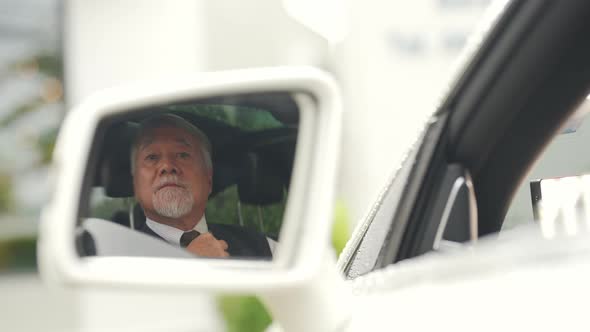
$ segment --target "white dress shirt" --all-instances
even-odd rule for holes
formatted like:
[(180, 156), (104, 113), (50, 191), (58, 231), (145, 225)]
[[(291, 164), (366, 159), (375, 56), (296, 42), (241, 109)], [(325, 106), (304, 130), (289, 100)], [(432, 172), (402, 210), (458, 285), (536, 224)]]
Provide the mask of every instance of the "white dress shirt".
[[(161, 237), (171, 244), (180, 247), (180, 240), (181, 236), (186, 232), (171, 226), (156, 222), (146, 217), (146, 223), (149, 228)], [(203, 216), (193, 229), (197, 231), (201, 234), (207, 233), (208, 229), (205, 216)]]
[[(146, 223), (149, 228), (169, 243), (176, 246), (180, 247), (180, 240), (181, 236), (186, 232), (171, 226), (156, 222), (146, 217)], [(207, 233), (208, 229), (206, 219), (204, 214), (196, 226), (192, 229), (197, 231), (201, 234)], [(272, 254), (274, 255), (275, 247), (277, 246), (277, 242), (272, 239), (266, 238), (268, 243)]]

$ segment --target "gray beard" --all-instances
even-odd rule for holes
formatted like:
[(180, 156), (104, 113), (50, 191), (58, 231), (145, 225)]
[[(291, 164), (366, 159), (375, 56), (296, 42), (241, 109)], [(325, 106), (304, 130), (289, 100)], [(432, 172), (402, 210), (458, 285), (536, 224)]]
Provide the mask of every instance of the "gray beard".
[(179, 218), (188, 214), (192, 210), (194, 203), (194, 198), (191, 192), (183, 188), (175, 187), (166, 187), (157, 191), (152, 198), (154, 208), (159, 215), (170, 218)]

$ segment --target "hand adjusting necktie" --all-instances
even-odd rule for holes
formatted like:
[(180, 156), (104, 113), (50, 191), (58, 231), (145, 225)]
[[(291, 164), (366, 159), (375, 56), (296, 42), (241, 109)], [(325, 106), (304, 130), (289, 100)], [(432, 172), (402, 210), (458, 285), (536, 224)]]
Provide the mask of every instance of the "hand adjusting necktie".
[(194, 239), (200, 235), (199, 231), (193, 230), (188, 232), (183, 233), (180, 239), (180, 246), (184, 248), (186, 248)]

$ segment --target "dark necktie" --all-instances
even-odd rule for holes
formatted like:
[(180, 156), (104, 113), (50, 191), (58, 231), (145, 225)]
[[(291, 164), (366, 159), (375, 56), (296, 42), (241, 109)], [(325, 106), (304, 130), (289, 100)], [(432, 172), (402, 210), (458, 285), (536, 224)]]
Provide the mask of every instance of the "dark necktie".
[(192, 231), (186, 232), (183, 233), (180, 239), (180, 246), (184, 248), (186, 248), (194, 239), (200, 235), (199, 231), (193, 230)]

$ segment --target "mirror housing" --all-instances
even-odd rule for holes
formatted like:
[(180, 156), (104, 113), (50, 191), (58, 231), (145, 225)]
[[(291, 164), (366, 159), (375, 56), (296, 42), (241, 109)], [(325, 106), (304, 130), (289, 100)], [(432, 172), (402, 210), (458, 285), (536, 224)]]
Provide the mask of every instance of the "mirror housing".
[[(135, 84), (111, 89), (95, 94), (69, 112), (65, 120), (57, 141), (52, 168), (55, 185), (54, 195), (42, 212), (38, 252), (40, 271), (45, 278), (62, 283), (85, 285), (91, 284), (115, 286), (120, 285), (200, 289), (254, 293), (261, 290), (295, 286), (315, 277), (320, 270), (329, 248), (341, 119), (341, 103), (335, 83), (328, 75), (316, 69), (294, 67), (238, 70), (227, 72), (197, 74), (190, 78)], [(312, 99), (302, 98), (299, 134), (290, 189), (278, 253), (270, 269), (267, 262), (208, 260), (197, 260), (181, 258), (143, 257), (81, 257), (76, 253), (75, 235), (85, 173), (97, 127), (102, 119), (134, 109), (189, 99), (214, 97), (222, 95), (269, 92), (286, 91), (308, 93)]]

